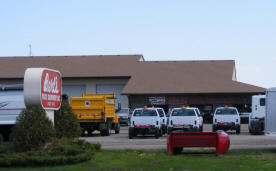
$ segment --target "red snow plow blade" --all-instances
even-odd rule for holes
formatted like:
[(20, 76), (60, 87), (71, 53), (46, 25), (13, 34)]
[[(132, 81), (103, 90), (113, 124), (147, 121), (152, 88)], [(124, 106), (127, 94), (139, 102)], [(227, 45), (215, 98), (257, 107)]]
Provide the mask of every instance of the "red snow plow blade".
[(230, 146), (230, 142), (228, 134), (223, 131), (220, 131), (216, 132), (171, 132), (167, 139), (167, 149), (170, 154), (171, 155), (179, 153), (182, 151), (183, 147), (215, 147), (216, 149), (216, 155), (222, 154), (226, 152)]

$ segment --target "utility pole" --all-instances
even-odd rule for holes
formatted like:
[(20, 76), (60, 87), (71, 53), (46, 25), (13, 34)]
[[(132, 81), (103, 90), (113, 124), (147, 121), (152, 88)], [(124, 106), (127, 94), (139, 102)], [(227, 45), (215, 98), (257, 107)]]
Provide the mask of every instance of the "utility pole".
[(30, 45), (29, 43), (29, 55), (31, 58), (32, 54), (31, 43)]

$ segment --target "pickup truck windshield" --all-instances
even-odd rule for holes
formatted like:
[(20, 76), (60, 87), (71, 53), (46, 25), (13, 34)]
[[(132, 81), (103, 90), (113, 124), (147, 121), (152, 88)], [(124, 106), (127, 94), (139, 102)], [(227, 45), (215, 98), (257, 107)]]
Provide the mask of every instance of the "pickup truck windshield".
[(164, 117), (164, 113), (162, 109), (157, 109), (160, 116), (160, 117)]
[(172, 116), (196, 116), (196, 115), (193, 109), (176, 109), (172, 111)]
[(137, 112), (135, 111), (133, 115), (134, 116), (138, 117), (141, 116), (158, 116), (156, 111), (154, 110), (150, 110), (144, 109), (146, 110), (138, 110)]
[(216, 113), (214, 114), (219, 115), (236, 115), (237, 114), (236, 109), (217, 109)]

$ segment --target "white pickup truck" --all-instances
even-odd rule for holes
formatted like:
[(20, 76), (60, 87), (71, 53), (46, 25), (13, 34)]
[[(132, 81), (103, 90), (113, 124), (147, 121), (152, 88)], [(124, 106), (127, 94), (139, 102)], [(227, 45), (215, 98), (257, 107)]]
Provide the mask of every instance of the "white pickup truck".
[(156, 108), (138, 108), (134, 110), (131, 118), (129, 130), (129, 139), (131, 139), (139, 134), (140, 135), (152, 134), (155, 135), (155, 138), (159, 138), (159, 136), (162, 136), (162, 124), (160, 121), (160, 117), (158, 112)]
[(220, 107), (216, 108), (213, 118), (213, 132), (217, 131), (218, 130), (225, 130), (223, 131), (232, 130), (236, 130), (236, 134), (240, 134), (240, 117), (237, 109), (238, 108), (225, 106), (226, 107)]
[(168, 134), (175, 130), (190, 131), (202, 131), (203, 125), (203, 120), (201, 116), (199, 116), (197, 109), (198, 108), (186, 107), (188, 108), (183, 107), (181, 108), (173, 108), (170, 113), (169, 117), (168, 126)]

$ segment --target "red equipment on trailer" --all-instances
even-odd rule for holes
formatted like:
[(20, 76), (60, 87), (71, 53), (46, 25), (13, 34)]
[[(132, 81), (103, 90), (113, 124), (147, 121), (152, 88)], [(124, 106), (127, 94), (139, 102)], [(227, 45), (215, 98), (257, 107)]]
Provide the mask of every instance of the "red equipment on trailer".
[(171, 155), (179, 153), (182, 151), (183, 147), (216, 147), (216, 155), (222, 154), (226, 152), (229, 148), (230, 144), (230, 142), (228, 134), (223, 131), (218, 131), (216, 132), (173, 132), (168, 136), (167, 141), (167, 149), (170, 154)]

